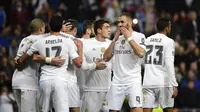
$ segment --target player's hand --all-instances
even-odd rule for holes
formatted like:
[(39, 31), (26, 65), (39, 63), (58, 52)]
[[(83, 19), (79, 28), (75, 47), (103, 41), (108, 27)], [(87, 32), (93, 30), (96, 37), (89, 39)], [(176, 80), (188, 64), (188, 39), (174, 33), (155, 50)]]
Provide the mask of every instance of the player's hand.
[(21, 57), (16, 56), (14, 59), (15, 64), (18, 64), (18, 59)]
[(99, 61), (96, 61), (96, 69), (98, 70), (102, 70), (106, 68), (107, 67), (106, 64)]
[(128, 29), (124, 27), (120, 27), (120, 30), (122, 34), (123, 34), (125, 38), (128, 38), (132, 36), (132, 32), (128, 30)]
[(70, 22), (65, 23), (63, 22), (62, 28), (62, 32), (66, 32), (71, 31), (69, 30), (73, 27), (72, 26)]
[(61, 56), (56, 57), (52, 58), (51, 63), (52, 64), (57, 66), (61, 66), (65, 63), (65, 59), (62, 59)]
[(120, 30), (120, 28), (117, 28), (116, 32), (114, 36), (113, 40), (115, 43), (118, 39), (121, 33)]
[(173, 89), (173, 93), (172, 98), (175, 98), (177, 96), (178, 92), (178, 91), (177, 87), (174, 87)]
[(77, 39), (76, 38), (75, 43), (78, 49), (83, 48), (83, 44), (81, 40)]

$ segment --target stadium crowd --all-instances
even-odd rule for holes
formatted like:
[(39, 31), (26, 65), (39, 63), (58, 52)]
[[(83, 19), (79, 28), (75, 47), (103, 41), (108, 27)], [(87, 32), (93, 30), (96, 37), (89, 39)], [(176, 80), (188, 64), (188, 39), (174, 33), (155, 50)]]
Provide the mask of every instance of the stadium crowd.
[[(171, 37), (175, 40), (176, 44), (175, 61), (175, 69), (176, 77), (178, 81), (179, 85), (178, 90), (179, 90), (177, 98), (175, 100), (175, 108), (181, 109), (186, 108), (200, 108), (200, 39), (200, 11), (198, 8), (198, 4), (200, 4), (197, 0), (175, 0), (177, 1), (169, 0), (165, 1), (159, 0), (5, 0), (1, 1), (0, 8), (0, 110), (1, 108), (1, 104), (6, 102), (2, 102), (1, 98), (6, 97), (10, 100), (10, 104), (7, 105), (12, 108), (13, 103), (16, 106), (14, 102), (14, 98), (12, 94), (11, 81), (14, 70), (14, 58), (16, 55), (20, 41), (26, 36), (29, 35), (28, 26), (29, 22), (33, 19), (37, 17), (42, 19), (47, 25), (50, 18), (54, 13), (61, 15), (65, 19), (71, 18), (76, 19), (79, 23), (78, 37), (80, 37), (82, 33), (81, 30), (82, 24), (84, 20), (95, 20), (102, 17), (110, 19), (112, 23), (111, 28), (113, 35), (116, 28), (116, 18), (123, 12), (129, 12), (136, 20), (134, 27), (137, 31), (144, 33), (146, 37), (156, 32), (155, 25), (157, 18), (161, 17), (165, 17), (170, 19), (172, 23), (172, 30)], [(179, 6), (176, 5), (181, 5), (181, 9)], [(170, 7), (164, 7), (165, 5)]]

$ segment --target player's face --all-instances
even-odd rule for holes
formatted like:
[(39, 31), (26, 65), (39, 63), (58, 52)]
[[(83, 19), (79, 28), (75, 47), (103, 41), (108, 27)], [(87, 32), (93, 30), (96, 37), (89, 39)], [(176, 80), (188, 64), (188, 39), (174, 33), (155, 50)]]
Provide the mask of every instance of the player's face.
[(128, 21), (126, 17), (127, 16), (121, 16), (119, 17), (117, 23), (118, 21), (118, 27), (126, 27), (128, 29), (130, 27), (128, 23)]
[(101, 30), (101, 36), (104, 38), (109, 38), (111, 33), (111, 31), (110, 24), (106, 23), (104, 23)]

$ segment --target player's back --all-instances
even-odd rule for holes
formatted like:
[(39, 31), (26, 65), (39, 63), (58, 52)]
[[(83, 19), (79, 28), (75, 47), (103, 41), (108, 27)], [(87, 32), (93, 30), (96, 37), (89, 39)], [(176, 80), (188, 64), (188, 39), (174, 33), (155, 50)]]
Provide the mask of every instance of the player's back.
[[(147, 38), (145, 42), (146, 46), (145, 66), (145, 69), (143, 85), (145, 87), (151, 88), (160, 87), (165, 87), (169, 85), (169, 80), (167, 72), (166, 64), (165, 63), (165, 59), (169, 53), (168, 47), (170, 46), (174, 46), (174, 41), (168, 37), (163, 34), (159, 33), (157, 33)], [(173, 54), (175, 52), (169, 52)]]
[[(70, 80), (76, 83), (77, 83), (76, 69), (77, 69), (75, 65), (73, 63), (72, 59), (69, 59), (69, 61), (67, 71), (70, 76)], [(62, 37), (71, 39), (73, 41), (76, 39), (73, 35), (62, 32), (60, 32), (60, 34)], [(77, 48), (74, 42), (74, 46), (77, 52)]]
[(40, 81), (44, 80), (53, 79), (56, 77), (59, 78), (63, 78), (61, 79), (66, 80), (68, 76), (66, 69), (67, 69), (69, 60), (69, 56), (74, 54), (70, 54), (74, 47), (70, 47), (73, 45), (73, 41), (71, 39), (65, 38), (61, 36), (59, 36), (51, 35), (43, 39), (36, 43), (38, 44), (33, 47), (37, 47), (35, 48), (38, 49), (39, 54), (43, 56), (50, 57), (54, 57), (61, 56), (64, 60), (65, 58), (65, 63), (61, 66), (48, 65), (46, 64), (41, 67), (41, 76)]

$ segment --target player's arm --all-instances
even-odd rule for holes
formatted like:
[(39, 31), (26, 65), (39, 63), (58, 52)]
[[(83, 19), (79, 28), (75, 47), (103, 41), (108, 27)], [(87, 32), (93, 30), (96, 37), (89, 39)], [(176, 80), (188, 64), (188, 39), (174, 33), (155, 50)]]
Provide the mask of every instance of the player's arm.
[(86, 60), (86, 58), (87, 57), (83, 56), (83, 59), (81, 67), (82, 70), (96, 70), (94, 69), (98, 70), (102, 70), (106, 68), (107, 67), (105, 63), (102, 63), (98, 61), (90, 63), (89, 64)]
[(38, 52), (38, 48), (39, 44), (38, 45), (39, 42), (38, 41), (36, 42), (30, 46), (30, 47), (27, 52), (23, 55), (17, 60), (17, 64), (21, 64), (25, 62), (28, 58), (32, 56), (33, 54)]
[(177, 90), (178, 84), (176, 80), (174, 66), (174, 59), (175, 49), (175, 45), (174, 41), (169, 41), (171, 42), (168, 42), (166, 46), (165, 51), (164, 51), (166, 55), (165, 55), (164, 59), (166, 67), (167, 67), (167, 71), (169, 76), (170, 85), (174, 87), (174, 92), (173, 97), (176, 97), (177, 95)]
[[(81, 41), (77, 39), (74, 43), (72, 40), (68, 40), (69, 43), (68, 44), (69, 55), (73, 62), (76, 67), (79, 68), (81, 67), (83, 59), (83, 46), (82, 41)], [(74, 44), (75, 43), (76, 44), (78, 51), (76, 51)]]
[(112, 41), (108, 48), (106, 49), (104, 53), (103, 58), (106, 62), (110, 61), (110, 60), (113, 56), (113, 52), (115, 45), (116, 40), (117, 41), (120, 35), (120, 31), (119, 28), (118, 28)]
[(145, 56), (145, 44), (144, 46), (145, 42), (144, 44), (145, 38), (146, 37), (142, 37), (140, 41), (142, 42), (137, 43), (134, 39), (133, 35), (132, 37), (132, 32), (127, 29), (128, 28), (122, 27), (121, 30), (122, 33), (126, 39), (129, 43), (134, 52), (137, 56), (141, 58)]
[(50, 64), (58, 66), (62, 66), (64, 64), (65, 60), (66, 59), (62, 59), (61, 56), (56, 57), (52, 58), (43, 56), (38, 54), (39, 53), (34, 53), (33, 56), (33, 61), (34, 61), (41, 64)]

